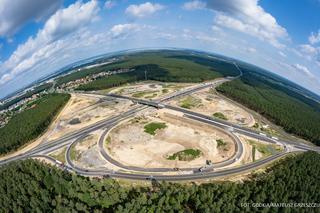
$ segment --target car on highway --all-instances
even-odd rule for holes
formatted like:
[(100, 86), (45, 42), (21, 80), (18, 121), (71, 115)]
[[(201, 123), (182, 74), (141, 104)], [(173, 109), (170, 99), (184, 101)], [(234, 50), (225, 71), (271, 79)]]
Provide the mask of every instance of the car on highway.
[(149, 175), (151, 176), (146, 177), (146, 180), (155, 180), (155, 179), (153, 175)]

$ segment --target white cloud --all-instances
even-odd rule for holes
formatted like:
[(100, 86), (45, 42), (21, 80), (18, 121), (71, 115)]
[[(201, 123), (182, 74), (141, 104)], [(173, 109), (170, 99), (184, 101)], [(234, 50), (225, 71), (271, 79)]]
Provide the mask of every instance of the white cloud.
[(303, 45), (299, 45), (299, 50), (296, 51), (298, 56), (311, 62), (312, 61), (316, 62), (317, 65), (319, 65), (320, 57), (320, 47), (316, 47), (309, 44), (301, 44)]
[(5, 83), (21, 73), (26, 71), (31, 68), (63, 47), (60, 39), (67, 35), (77, 31), (92, 21), (96, 17), (98, 10), (98, 2), (94, 0), (85, 3), (77, 2), (71, 5), (67, 8), (58, 10), (55, 14), (50, 17), (44, 25), (43, 29), (39, 30), (35, 38), (31, 37), (23, 44), (19, 45), (17, 49), (13, 53), (8, 60), (3, 63), (0, 68), (2, 75), (0, 79), (0, 85)]
[(215, 32), (221, 32), (221, 28), (215, 25), (213, 25), (211, 29)]
[(139, 26), (140, 25), (134, 24), (119, 24), (114, 26), (113, 26), (110, 31), (112, 34), (112, 36), (117, 37), (128, 33), (132, 31), (136, 31), (140, 29)]
[(286, 29), (279, 25), (274, 17), (270, 14), (265, 11), (262, 7), (258, 5), (258, 0), (238, 0), (236, 3), (232, 0), (208, 0), (207, 7), (215, 11), (216, 11), (215, 23), (222, 27), (225, 27), (248, 34), (257, 38), (268, 42), (274, 46), (279, 48), (284, 46), (279, 40), (288, 38), (288, 35)]
[(203, 42), (214, 43), (218, 41), (218, 39), (214, 37), (203, 34), (200, 33), (200, 34), (194, 36), (194, 39), (196, 39)]
[(5, 74), (1, 77), (0, 81), (0, 85), (3, 84), (12, 79), (10, 75), (11, 74)]
[(104, 5), (104, 6), (106, 9), (110, 9), (114, 7), (116, 4), (117, 3), (113, 0), (107, 0)]
[(299, 46), (300, 47), (300, 51), (303, 53), (313, 56), (317, 55), (318, 51), (318, 49), (317, 48), (312, 46), (308, 44), (304, 44)]
[(298, 64), (293, 64), (295, 65), (292, 65), (296, 70), (301, 72), (309, 77), (313, 78), (315, 77), (311, 71), (306, 67), (302, 65)]
[(159, 38), (169, 40), (174, 40), (178, 37), (174, 34), (165, 32), (159, 32), (156, 34), (156, 38)]
[(278, 51), (279, 55), (281, 55), (283, 57), (287, 57), (287, 56), (284, 52), (280, 51)]
[(245, 49), (247, 52), (251, 53), (255, 53), (257, 50), (256, 49), (252, 47), (249, 47)]
[(312, 44), (315, 44), (320, 42), (320, 30), (317, 31), (319, 32), (315, 34), (312, 32), (308, 39), (310, 40), (308, 41)]
[(145, 17), (151, 15), (160, 10), (164, 9), (164, 6), (159, 4), (153, 4), (149, 2), (144, 3), (139, 5), (129, 5), (126, 10), (125, 13), (131, 16), (140, 18)]
[[(284, 75), (285, 75), (290, 79), (297, 81), (297, 79), (300, 79), (300, 82), (298, 81), (299, 83), (307, 88), (313, 88), (317, 90), (319, 93), (320, 86), (319, 88), (320, 82), (318, 78), (317, 78), (315, 74), (310, 71), (306, 66), (302, 65), (299, 63), (292, 64), (281, 61), (277, 61), (276, 63), (281, 66), (285, 70)], [(274, 64), (274, 60), (272, 60), (273, 62)], [(302, 78), (303, 81), (301, 81)]]
[(194, 1), (190, 1), (185, 3), (184, 4), (182, 8), (186, 10), (195, 10), (204, 9), (206, 7), (206, 3), (202, 1), (198, 0), (192, 0)]
[(50, 16), (53, 13), (61, 6), (62, 0), (20, 0), (16, 1), (8, 0), (0, 0), (0, 36), (11, 36), (21, 28), (26, 22), (31, 21), (39, 21), (46, 17)]
[(89, 2), (84, 4), (80, 2), (76, 2), (75, 4), (71, 5), (67, 8), (62, 10), (58, 10), (46, 23), (43, 30), (41, 32), (42, 36), (55, 40), (69, 33), (86, 25), (96, 18), (96, 15), (98, 11), (97, 2), (93, 0)]

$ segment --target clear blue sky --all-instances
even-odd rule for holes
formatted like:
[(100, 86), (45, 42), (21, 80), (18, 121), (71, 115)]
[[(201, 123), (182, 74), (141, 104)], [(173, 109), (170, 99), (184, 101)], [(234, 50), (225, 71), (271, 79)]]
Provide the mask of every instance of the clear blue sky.
[(172, 1), (168, 0), (150, 1), (135, 1), (119, 0), (108, 1), (102, 0), (98, 1), (50, 0), (1, 0), (0, 5), (0, 98), (40, 78), (48, 75), (60, 68), (73, 62), (89, 57), (118, 50), (148, 47), (180, 47), (197, 49), (214, 52), (237, 58), (260, 66), (285, 77), (319, 94), (320, 92), (320, 0), (216, 0)]

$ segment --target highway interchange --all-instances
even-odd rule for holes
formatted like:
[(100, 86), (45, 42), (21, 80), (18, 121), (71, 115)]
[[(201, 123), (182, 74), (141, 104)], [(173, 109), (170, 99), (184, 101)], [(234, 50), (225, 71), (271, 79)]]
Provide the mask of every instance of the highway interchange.
[[(110, 118), (105, 119), (75, 132), (68, 134), (56, 140), (43, 143), (32, 149), (19, 155), (5, 159), (0, 161), (0, 166), (18, 160), (37, 157), (45, 158), (50, 161), (62, 167), (71, 172), (86, 176), (98, 176), (142, 180), (149, 179), (177, 181), (201, 179), (227, 176), (250, 171), (266, 165), (275, 160), (283, 157), (293, 151), (315, 151), (320, 152), (319, 147), (292, 141), (285, 141), (260, 133), (248, 128), (217, 119), (198, 113), (178, 107), (173, 106), (166, 104), (168, 100), (193, 93), (206, 88), (215, 86), (224, 82), (233, 80), (242, 75), (241, 71), (234, 62), (234, 65), (240, 70), (240, 75), (236, 77), (228, 77), (210, 82), (201, 84), (184, 90), (179, 91), (156, 101), (144, 100), (128, 97), (113, 94), (105, 95), (110, 98), (118, 98), (130, 100), (136, 104), (132, 109)], [(173, 174), (163, 174), (167, 172), (173, 172), (174, 168), (143, 168), (124, 165), (118, 162), (108, 155), (104, 146), (105, 138), (111, 128), (120, 122), (129, 118), (141, 111), (146, 110), (151, 107), (164, 108), (180, 112), (186, 117), (197, 121), (212, 125), (228, 134), (232, 137), (235, 144), (236, 152), (231, 158), (213, 165), (215, 169), (203, 172), (198, 172), (198, 168), (181, 168), (180, 171), (191, 171), (187, 173)], [(100, 129), (104, 130), (98, 141), (99, 150), (101, 155), (105, 160), (122, 169), (118, 171), (109, 169), (87, 169), (81, 168), (74, 164), (70, 157), (71, 148), (79, 141), (93, 132)], [(235, 162), (239, 159), (243, 152), (243, 147), (241, 142), (235, 133), (245, 135), (256, 139), (265, 141), (270, 143), (279, 144), (284, 147), (284, 151), (266, 158), (250, 163), (236, 167), (219, 169)], [(66, 161), (66, 165), (47, 155), (50, 153), (63, 147), (67, 147), (65, 155)], [(122, 171), (127, 169), (129, 172)]]

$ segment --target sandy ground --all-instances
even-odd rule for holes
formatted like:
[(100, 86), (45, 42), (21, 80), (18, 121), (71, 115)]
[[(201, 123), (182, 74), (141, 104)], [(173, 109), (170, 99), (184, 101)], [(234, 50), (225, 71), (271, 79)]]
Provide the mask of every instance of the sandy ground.
[(97, 144), (98, 141), (101, 133), (103, 132), (101, 130), (93, 133), (84, 138), (80, 141), (72, 148), (79, 156), (78, 158), (74, 160), (74, 163), (78, 166), (84, 168), (100, 168), (105, 167), (105, 161), (99, 154), (99, 150)]
[[(51, 130), (46, 140), (53, 140), (59, 138), (64, 135), (80, 129), (95, 123), (105, 118), (113, 116), (129, 109), (132, 104), (132, 101), (122, 100), (117, 100), (113, 99), (107, 100), (105, 98), (104, 102), (100, 102), (98, 97), (94, 96), (78, 94), (72, 94), (70, 102), (71, 102), (60, 115), (60, 117), (58, 121)], [(71, 121), (77, 118), (80, 122), (74, 124), (73, 125)]]
[[(81, 155), (79, 159), (74, 163), (76, 164), (80, 167), (85, 168), (105, 168), (107, 167), (106, 162), (99, 154), (99, 149), (97, 145), (93, 145), (88, 149), (81, 153)], [(109, 166), (108, 168), (110, 168)]]
[(171, 83), (151, 82), (141, 82), (139, 83), (131, 84), (124, 86), (119, 87), (108, 92), (126, 96), (139, 98), (140, 99), (157, 99), (164, 96), (177, 91), (180, 89), (193, 85), (194, 84), (180, 83)]
[[(113, 157), (124, 164), (150, 168), (153, 167), (175, 167), (182, 168), (199, 167), (204, 165), (206, 160), (210, 160), (213, 162), (219, 162), (231, 157), (235, 150), (234, 144), (230, 136), (210, 126), (184, 118), (169, 114), (165, 111), (160, 111), (156, 114), (134, 119), (113, 129), (109, 134), (110, 140), (107, 150)], [(198, 149), (202, 152), (201, 156), (191, 161), (167, 160), (166, 158), (171, 154), (190, 148)], [(157, 130), (154, 136), (144, 132), (144, 128), (145, 124), (151, 122), (164, 122), (167, 126), (165, 129)], [(223, 139), (227, 144), (223, 147), (217, 148), (217, 139)]]
[[(190, 110), (211, 116), (217, 112), (221, 112), (227, 117), (228, 121), (238, 124), (246, 126), (252, 126), (256, 123), (252, 115), (243, 109), (229, 101), (222, 98), (213, 93), (211, 89), (205, 89), (191, 95), (194, 98), (199, 100), (198, 106), (190, 108)], [(181, 102), (187, 97), (182, 97), (179, 99), (170, 101), (172, 105), (180, 106)]]

